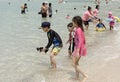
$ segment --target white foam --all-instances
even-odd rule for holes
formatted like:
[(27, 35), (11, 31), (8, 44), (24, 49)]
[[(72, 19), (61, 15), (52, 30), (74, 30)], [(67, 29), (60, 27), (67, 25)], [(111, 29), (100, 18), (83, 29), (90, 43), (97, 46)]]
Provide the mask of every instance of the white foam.
[(113, 55), (113, 56), (106, 58), (105, 61), (108, 61), (113, 60), (119, 58), (119, 55), (114, 56), (116, 55)]
[(41, 82), (45, 82), (45, 80), (41, 80)]

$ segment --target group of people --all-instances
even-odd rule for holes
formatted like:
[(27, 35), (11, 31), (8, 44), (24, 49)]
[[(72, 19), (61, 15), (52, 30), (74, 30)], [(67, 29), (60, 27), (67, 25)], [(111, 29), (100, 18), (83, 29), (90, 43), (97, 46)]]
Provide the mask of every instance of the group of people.
[[(83, 24), (85, 25), (85, 29), (89, 30), (88, 29), (89, 25), (89, 22), (93, 21), (98, 22), (96, 26), (96, 31), (98, 31), (100, 29), (105, 30), (106, 28), (102, 21), (103, 20), (98, 17), (99, 9), (100, 6), (98, 5), (96, 5), (96, 7), (92, 12), (92, 8), (89, 6), (88, 5), (88, 10), (84, 13), (83, 17), (78, 16), (74, 16), (72, 19), (72, 22), (67, 25), (67, 28), (69, 32), (69, 38), (67, 42), (65, 43), (67, 44), (69, 43), (68, 53), (71, 58), (72, 56), (72, 66), (74, 67), (76, 74), (76, 78), (74, 79), (79, 80), (81, 79), (79, 79), (80, 73), (83, 77), (83, 78), (81, 82), (85, 82), (88, 77), (79, 67), (79, 61), (82, 56), (86, 56), (86, 51), (87, 53), (86, 46), (86, 42), (84, 32)], [(50, 47), (53, 43), (53, 47), (50, 55), (50, 64), (52, 69), (56, 69), (57, 68), (57, 64), (55, 58), (58, 54), (62, 48), (63, 47), (63, 43), (61, 38), (59, 34), (50, 28), (51, 26), (50, 22), (43, 22), (42, 21), (41, 26), (44, 32), (47, 32), (48, 41), (48, 45), (47, 43), (46, 47), (42, 48), (41, 52), (45, 52), (46, 53), (47, 49), (48, 51)], [(114, 26), (114, 21), (110, 21), (109, 23), (110, 27), (110, 30), (112, 30)], [(109, 12), (108, 14), (108, 18), (114, 19), (113, 14), (112, 16), (112, 12)]]
[[(65, 43), (67, 44), (69, 43), (68, 53), (71, 58), (72, 56), (72, 66), (74, 67), (76, 74), (76, 78), (74, 79), (79, 80), (79, 77), (81, 73), (83, 77), (83, 78), (81, 82), (85, 82), (88, 77), (84, 72), (83, 73), (79, 67), (79, 61), (82, 56), (86, 56), (86, 42), (84, 32), (83, 24), (85, 25), (85, 29), (88, 30), (89, 26), (89, 22), (98, 22), (96, 26), (96, 31), (99, 31), (99, 29), (105, 30), (106, 28), (102, 21), (103, 20), (98, 17), (98, 15), (100, 6), (98, 5), (97, 4), (95, 8), (92, 12), (92, 9), (89, 5), (87, 11), (84, 13), (82, 17), (78, 16), (74, 16), (72, 19), (72, 23), (71, 21), (67, 26), (67, 28), (69, 32), (69, 38), (67, 42)], [(44, 52), (48, 51), (52, 44), (53, 44), (53, 47), (50, 54), (50, 64), (52, 69), (56, 69), (57, 68), (57, 64), (55, 59), (55, 55), (56, 57), (62, 48), (63, 46), (63, 44), (62, 39), (58, 33), (52, 29), (51, 28), (51, 23), (49, 22), (42, 22), (41, 25), (42, 30), (45, 32), (47, 32), (48, 41), (47, 45), (40, 50), (40, 52)], [(37, 14), (41, 14), (43, 18), (46, 18), (47, 16), (52, 17), (52, 4), (47, 2), (43, 2), (42, 5), (40, 12)], [(109, 22), (110, 28), (110, 30), (112, 30), (114, 26), (114, 17), (113, 18), (112, 12), (109, 12), (108, 14), (108, 18), (109, 18), (113, 19), (113, 21), (111, 21)], [(25, 10), (28, 9), (26, 2), (22, 7), (21, 5), (21, 14), (25, 14)], [(96, 0), (94, 1), (98, 1), (100, 0)], [(108, 0), (106, 0), (107, 3)], [(59, 0), (62, 1), (64, 0)]]
[[(89, 22), (93, 22), (97, 23), (96, 27), (96, 31), (104, 31), (106, 28), (102, 21), (102, 19), (98, 17), (99, 10), (100, 6), (98, 5), (97, 4), (95, 8), (92, 12), (92, 9), (89, 5), (87, 11), (84, 13), (82, 18), (85, 26), (85, 29), (88, 30), (89, 26)], [(109, 21), (108, 20), (109, 24), (110, 30), (113, 30), (115, 23), (115, 19), (112, 13), (113, 12), (108, 12), (108, 17), (107, 17)]]
[(43, 18), (46, 18), (47, 16), (52, 17), (52, 4), (50, 2), (48, 5), (48, 2), (43, 2), (42, 5), (40, 12), (37, 14), (41, 14)]
[[(46, 18), (47, 16), (52, 17), (52, 4), (47, 2), (48, 1), (46, 1), (42, 3), (42, 8), (41, 6), (40, 12), (37, 13), (40, 14), (42, 15), (42, 18)], [(27, 3), (25, 3), (25, 4), (21, 6), (21, 14), (26, 14), (26, 11), (28, 11)]]
[[(68, 48), (71, 58), (72, 56), (72, 65), (74, 68), (76, 72), (76, 78), (74, 79), (79, 80), (80, 80), (79, 75), (80, 77), (80, 73), (83, 77), (83, 78), (81, 82), (85, 82), (88, 77), (84, 72), (83, 73), (79, 67), (79, 61), (82, 56), (86, 56), (86, 43), (85, 38), (83, 25), (83, 21), (81, 17), (79, 16), (75, 16), (74, 18), (73, 16), (72, 22), (67, 25), (67, 27), (70, 32), (69, 36), (69, 40), (65, 43), (70, 43), (69, 50)], [(43, 22), (42, 21), (41, 26), (44, 32), (47, 32), (48, 41), (48, 45), (47, 43), (46, 47), (42, 48), (41, 52), (45, 52), (45, 54), (47, 49), (48, 51), (50, 47), (53, 43), (53, 47), (50, 55), (50, 64), (52, 69), (56, 69), (57, 65), (56, 64), (55, 56), (58, 55), (58, 54), (62, 48), (63, 47), (63, 43), (61, 38), (59, 34), (50, 28), (51, 26), (50, 22)], [(71, 46), (72, 48), (72, 53), (71, 50)]]

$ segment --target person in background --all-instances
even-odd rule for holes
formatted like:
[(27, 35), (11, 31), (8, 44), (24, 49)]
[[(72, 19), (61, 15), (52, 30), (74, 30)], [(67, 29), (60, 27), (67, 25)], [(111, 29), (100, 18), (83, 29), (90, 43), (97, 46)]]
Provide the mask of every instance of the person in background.
[[(95, 0), (96, 5), (97, 4), (100, 4), (100, 0)], [(108, 0), (104, 0), (106, 1), (106, 4), (108, 4)]]
[(88, 30), (89, 24), (90, 19), (92, 21), (93, 18), (94, 20), (94, 17), (92, 13), (92, 9), (89, 5), (88, 8), (88, 10), (84, 13), (82, 18), (85, 26), (85, 29)]
[(79, 82), (85, 82), (87, 80), (88, 76), (83, 72), (81, 70), (79, 67), (79, 61), (82, 56), (86, 56), (86, 44), (84, 32), (83, 23), (82, 18), (79, 16), (75, 16), (75, 18), (74, 16), (72, 20), (73, 24), (73, 25), (75, 29), (75, 34), (74, 39), (75, 45), (74, 50), (72, 54), (72, 62), (73, 66), (75, 69), (76, 74), (76, 78), (74, 79), (79, 80), (80, 73), (83, 77), (82, 81)]
[(74, 50), (74, 30), (73, 23), (69, 23), (67, 26), (67, 28), (69, 32), (69, 38), (67, 42), (65, 43), (68, 44), (69, 43), (68, 53), (71, 58), (72, 53)]
[(21, 14), (26, 14), (26, 8), (28, 12), (27, 2), (26, 4), (25, 2), (25, 4), (21, 6)]
[(114, 23), (115, 20), (113, 15), (112, 12), (109, 12), (108, 14), (108, 18), (112, 20), (112, 21), (109, 22), (110, 31), (111, 30), (113, 30), (115, 22)]
[(42, 5), (41, 10), (42, 18), (46, 18), (47, 16), (48, 6), (47, 8), (47, 3), (43, 2)]
[(96, 31), (104, 31), (106, 28), (102, 21), (102, 19), (99, 19), (99, 22), (96, 26)]
[(92, 21), (95, 23), (97, 23), (99, 19), (98, 17), (99, 9), (100, 6), (98, 5), (96, 5), (96, 7), (93, 11), (94, 20)]
[(96, 8), (93, 10), (93, 14), (95, 18), (98, 18), (99, 8), (101, 6), (97, 5), (96, 4)]
[(48, 11), (49, 17), (52, 17), (52, 5), (53, 4), (49, 3)]
[(66, 19), (70, 19), (70, 15), (68, 14), (67, 13)]

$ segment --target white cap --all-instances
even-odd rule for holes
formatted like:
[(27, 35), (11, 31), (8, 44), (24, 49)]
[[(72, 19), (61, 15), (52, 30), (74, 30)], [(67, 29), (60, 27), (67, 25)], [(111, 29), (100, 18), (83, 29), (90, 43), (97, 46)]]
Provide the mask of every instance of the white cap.
[(44, 3), (48, 3), (46, 0)]

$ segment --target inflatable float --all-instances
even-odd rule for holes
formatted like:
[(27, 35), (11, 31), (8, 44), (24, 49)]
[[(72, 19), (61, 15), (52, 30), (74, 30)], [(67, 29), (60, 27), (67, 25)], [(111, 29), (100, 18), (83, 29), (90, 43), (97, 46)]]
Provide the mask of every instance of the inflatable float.
[(120, 22), (120, 18), (116, 16), (114, 16), (114, 19), (117, 21), (115, 22)]
[(97, 32), (101, 32), (105, 31), (105, 28), (100, 28), (96, 29)]
[(116, 20), (114, 20), (110, 18), (106, 18), (106, 21), (109, 22), (115, 21), (116, 22), (120, 22), (120, 18), (116, 16), (114, 16), (114, 19)]

